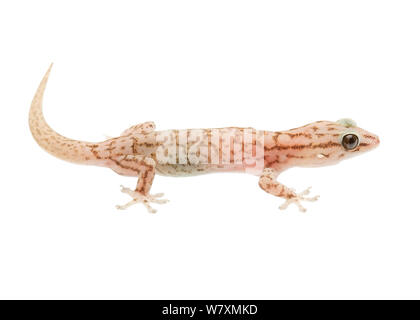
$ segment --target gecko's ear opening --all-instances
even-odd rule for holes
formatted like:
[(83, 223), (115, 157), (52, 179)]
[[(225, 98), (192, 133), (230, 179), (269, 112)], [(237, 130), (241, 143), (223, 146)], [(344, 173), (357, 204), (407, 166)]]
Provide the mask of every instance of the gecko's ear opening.
[(338, 120), (337, 123), (342, 125), (348, 128), (352, 127), (356, 127), (357, 125), (355, 121), (349, 118), (345, 118)]

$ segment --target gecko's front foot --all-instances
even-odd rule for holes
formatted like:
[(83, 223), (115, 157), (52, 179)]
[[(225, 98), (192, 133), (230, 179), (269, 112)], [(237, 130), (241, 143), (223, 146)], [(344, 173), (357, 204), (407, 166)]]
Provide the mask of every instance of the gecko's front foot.
[(163, 204), (168, 202), (170, 200), (164, 199), (157, 199), (160, 198), (164, 195), (163, 193), (144, 195), (136, 191), (134, 191), (130, 189), (123, 186), (121, 186), (121, 192), (125, 193), (129, 195), (134, 199), (124, 205), (117, 205), (116, 208), (119, 209), (125, 209), (133, 205), (138, 203), (142, 203), (147, 209), (150, 213), (155, 213), (158, 211), (157, 210), (151, 207), (150, 204), (151, 203)]
[(310, 192), (311, 187), (308, 188), (302, 192), (297, 194), (295, 193), (293, 196), (286, 200), (284, 204), (279, 207), (279, 209), (283, 210), (285, 209), (292, 203), (296, 204), (300, 211), (302, 212), (306, 212), (306, 209), (302, 206), (301, 201), (310, 201), (312, 202), (318, 200), (319, 196), (319, 195), (312, 197), (306, 197)]

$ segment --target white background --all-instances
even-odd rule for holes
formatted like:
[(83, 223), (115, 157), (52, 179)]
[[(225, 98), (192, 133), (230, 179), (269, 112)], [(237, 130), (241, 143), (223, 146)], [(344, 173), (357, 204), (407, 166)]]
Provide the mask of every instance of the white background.
[[(1, 121), (0, 298), (250, 298), (420, 298), (420, 211), (418, 207), (419, 185), (420, 27), (420, 5), (418, 1), (214, 1), (1, 1), (0, 6), (0, 99)], [(134, 187), (136, 179), (119, 176), (108, 169), (76, 165), (58, 160), (40, 149), (31, 136), (27, 122), (30, 103), (36, 88), (51, 61), (55, 63), (44, 100), (46, 118), (51, 126), (64, 136), (91, 141), (103, 140), (105, 135), (117, 135), (132, 124), (153, 120), (159, 129), (246, 126), (269, 130), (284, 130), (314, 121), (352, 117), (362, 127), (380, 136), (381, 146), (372, 152), (331, 167), (312, 169), (292, 169), (279, 176), (280, 181), (299, 190), (312, 184), (314, 194), (321, 194), (319, 202), (303, 204), (309, 209), (305, 215), (292, 206), (286, 213), (277, 209), (283, 201), (261, 191), (254, 175), (218, 174), (187, 178), (156, 177), (152, 192), (165, 192), (171, 203), (159, 206), (157, 215), (149, 214), (140, 204), (122, 213), (113, 207), (130, 199), (119, 192), (119, 184)]]

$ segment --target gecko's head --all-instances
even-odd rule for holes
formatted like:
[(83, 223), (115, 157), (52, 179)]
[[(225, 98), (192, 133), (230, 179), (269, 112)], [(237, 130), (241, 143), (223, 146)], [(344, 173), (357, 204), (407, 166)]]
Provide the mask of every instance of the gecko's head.
[(312, 160), (307, 162), (308, 166), (312, 165), (321, 166), (334, 164), (344, 159), (349, 158), (364, 153), (373, 149), (379, 145), (380, 141), (378, 136), (363, 129), (358, 127), (354, 121), (350, 119), (341, 119), (336, 122), (324, 121), (317, 122), (304, 127), (306, 132), (311, 134), (313, 138), (312, 148), (306, 156)]

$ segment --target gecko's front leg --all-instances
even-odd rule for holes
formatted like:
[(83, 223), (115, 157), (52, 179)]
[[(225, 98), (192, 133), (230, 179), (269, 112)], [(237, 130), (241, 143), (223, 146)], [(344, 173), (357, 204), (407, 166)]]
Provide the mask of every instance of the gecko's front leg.
[(121, 192), (125, 193), (132, 197), (132, 200), (124, 205), (117, 205), (117, 209), (125, 209), (136, 203), (142, 203), (147, 208), (150, 213), (155, 213), (157, 210), (151, 207), (150, 203), (155, 203), (162, 204), (169, 201), (165, 199), (157, 199), (163, 196), (163, 193), (153, 195), (149, 193), (155, 176), (155, 161), (151, 158), (139, 155), (128, 155), (124, 156), (118, 157), (112, 159), (113, 163), (115, 164), (112, 169), (121, 174), (135, 173), (138, 177), (137, 185), (134, 191), (121, 185)]
[(265, 191), (269, 193), (278, 197), (282, 197), (286, 199), (285, 203), (278, 208), (282, 209), (282, 210), (287, 208), (291, 203), (295, 203), (298, 207), (301, 212), (305, 212), (307, 210), (299, 203), (302, 201), (316, 201), (320, 196), (309, 197), (305, 197), (310, 193), (310, 188), (308, 188), (301, 193), (297, 193), (293, 190), (278, 182), (276, 179), (278, 175), (273, 169), (269, 168), (265, 168), (259, 180), (259, 186)]

